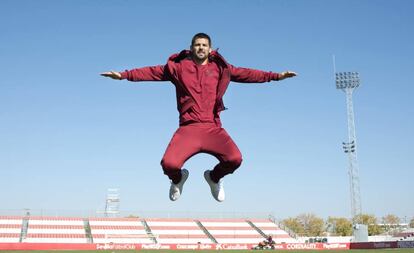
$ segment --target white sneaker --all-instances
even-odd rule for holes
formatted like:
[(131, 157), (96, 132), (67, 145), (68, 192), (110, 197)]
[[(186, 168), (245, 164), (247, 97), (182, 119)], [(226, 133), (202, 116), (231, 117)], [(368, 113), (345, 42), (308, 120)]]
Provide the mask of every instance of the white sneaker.
[(172, 181), (171, 184), (169, 193), (169, 197), (171, 201), (176, 201), (181, 195), (183, 188), (183, 186), (187, 179), (189, 175), (189, 171), (186, 169), (182, 169), (181, 172), (182, 177), (180, 182), (176, 184), (175, 185)]
[(225, 200), (225, 195), (222, 179), (220, 179), (218, 183), (216, 183), (211, 179), (210, 174), (211, 170), (206, 170), (204, 173), (204, 177), (210, 187), (212, 196), (219, 202), (221, 202)]

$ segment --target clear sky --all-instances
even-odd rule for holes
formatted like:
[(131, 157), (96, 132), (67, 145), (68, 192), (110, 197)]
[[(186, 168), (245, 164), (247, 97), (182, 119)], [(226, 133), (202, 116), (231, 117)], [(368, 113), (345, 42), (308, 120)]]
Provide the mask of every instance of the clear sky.
[[(292, 217), (302, 213), (313, 213), (322, 217), (333, 216), (350, 217), (350, 197), (347, 156), (343, 153), (341, 142), (347, 140), (346, 95), (335, 87), (332, 56), (336, 56), (336, 71), (360, 71), (361, 85), (354, 93), (354, 105), (363, 212), (381, 217), (389, 213), (411, 219), (414, 215), (413, 165), (414, 161), (414, 85), (411, 75), (414, 68), (414, 2), (398, 0), (309, 1), (305, 0), (207, 1), (80, 1), (36, 1), (2, 0), (0, 6), (0, 186), (1, 193), (0, 212), (19, 211), (23, 209), (95, 212), (104, 208), (107, 187), (120, 188), (121, 210), (126, 214), (193, 212), (218, 213), (272, 213), (278, 218)], [(263, 84), (241, 84), (231, 83), (224, 99), (229, 110), (222, 113), (223, 125), (238, 145), (243, 154), (243, 164), (236, 173), (225, 178), (226, 201), (218, 204), (212, 197), (202, 175), (204, 170), (213, 167), (217, 162), (214, 157), (202, 154), (193, 157), (184, 165), (191, 172), (182, 196), (176, 203), (168, 199), (169, 179), (163, 175), (159, 162), (172, 135), (178, 126), (174, 87), (169, 83), (115, 81), (99, 76), (100, 71), (121, 70), (165, 63), (169, 55), (189, 47), (191, 38), (197, 31), (211, 34), (214, 46), (233, 65), (272, 71), (292, 70), (299, 74), (298, 78)]]

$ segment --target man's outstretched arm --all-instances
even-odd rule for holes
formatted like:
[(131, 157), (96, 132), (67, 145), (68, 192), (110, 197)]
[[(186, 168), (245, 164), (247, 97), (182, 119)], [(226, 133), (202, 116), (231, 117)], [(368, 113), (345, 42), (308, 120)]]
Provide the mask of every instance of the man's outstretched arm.
[(231, 66), (230, 68), (231, 72), (231, 81), (243, 83), (260, 83), (274, 81), (279, 81), (284, 79), (293, 77), (297, 75), (295, 72), (289, 71), (282, 72), (278, 73), (274, 72), (269, 72), (253, 69), (247, 68), (243, 68)]
[(102, 76), (111, 78), (117, 80), (121, 80), (126, 79), (130, 81), (167, 81), (169, 80), (168, 75), (165, 70), (165, 66), (161, 65), (157, 65), (159, 66), (153, 66), (140, 68), (129, 70), (127, 70), (123, 72), (118, 72), (114, 71), (104, 72), (100, 74)]

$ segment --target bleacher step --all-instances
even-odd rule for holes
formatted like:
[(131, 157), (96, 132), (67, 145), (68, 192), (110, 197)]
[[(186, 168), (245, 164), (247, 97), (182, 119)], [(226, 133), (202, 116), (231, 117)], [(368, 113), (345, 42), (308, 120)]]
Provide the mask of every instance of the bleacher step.
[(19, 242), (23, 242), (26, 239), (27, 235), (29, 220), (29, 216), (27, 216), (22, 219), (22, 226), (20, 235)]
[(265, 238), (269, 237), (267, 236), (269, 235), (267, 235), (259, 228), (255, 225), (253, 224), (254, 223), (248, 220), (245, 221), (253, 228), (261, 235)]
[(88, 244), (89, 243), (93, 243), (93, 236), (92, 236), (90, 224), (88, 219), (85, 218), (83, 221), (84, 223), (85, 235), (87, 239)]
[(147, 222), (143, 219), (141, 219), (141, 222), (144, 227), (147, 234), (152, 241), (156, 244), (158, 244), (158, 242), (156, 238), (152, 232), (151, 228), (148, 226)]
[(194, 220), (194, 221), (198, 226), (208, 237), (213, 243), (217, 244), (218, 242), (214, 237), (202, 224), (199, 220)]

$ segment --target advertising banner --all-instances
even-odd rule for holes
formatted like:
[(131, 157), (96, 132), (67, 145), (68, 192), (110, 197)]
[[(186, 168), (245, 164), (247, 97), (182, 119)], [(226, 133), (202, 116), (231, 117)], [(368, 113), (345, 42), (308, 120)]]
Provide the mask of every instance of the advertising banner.
[[(152, 249), (155, 250), (219, 250), (248, 250), (258, 245), (255, 244), (200, 244), (202, 243), (194, 244), (125, 244), (103, 243), (92, 244), (84, 243), (0, 243), (0, 250), (142, 250)], [(274, 245), (274, 249), (293, 250), (320, 250), (349, 249), (351, 244), (347, 243), (292, 243), (288, 243), (284, 244), (278, 244)], [(411, 244), (401, 244), (401, 247), (409, 247)]]

